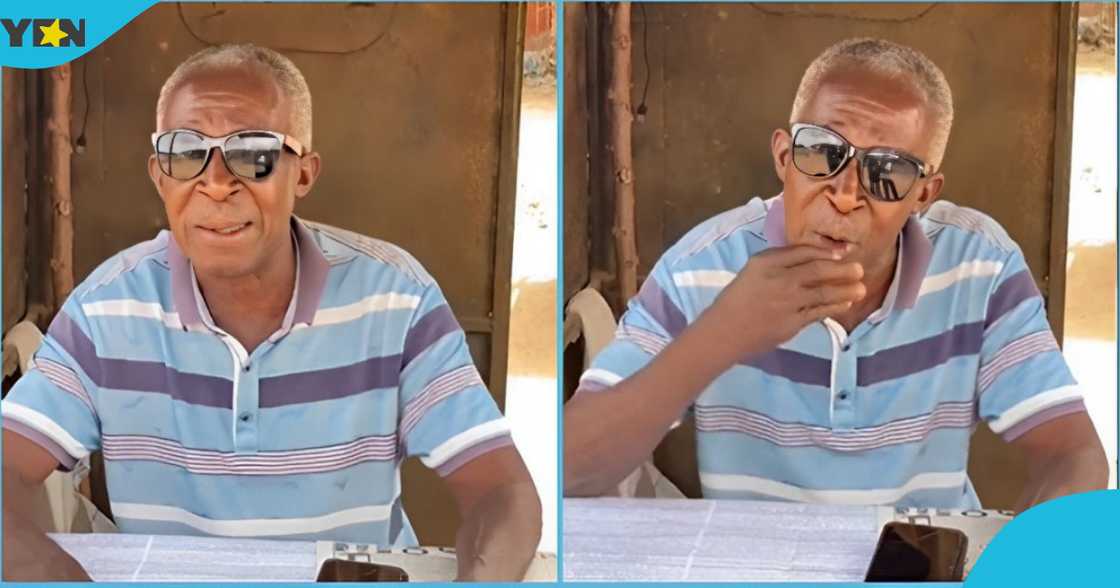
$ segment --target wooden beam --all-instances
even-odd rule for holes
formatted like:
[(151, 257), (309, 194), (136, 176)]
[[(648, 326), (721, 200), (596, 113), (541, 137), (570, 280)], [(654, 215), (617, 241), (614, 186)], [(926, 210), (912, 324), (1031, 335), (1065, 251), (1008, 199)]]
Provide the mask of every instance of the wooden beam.
[(614, 175), (615, 213), (613, 232), (615, 243), (620, 303), (617, 308), (624, 308), (627, 301), (637, 293), (637, 278), (638, 256), (636, 241), (635, 192), (631, 137), (632, 116), (631, 95), (631, 5), (625, 1), (616, 3), (612, 12), (612, 63), (611, 78), (608, 100), (610, 104), (611, 146)]
[(49, 76), (50, 98), (47, 127), (49, 147), (48, 181), (53, 213), (53, 234), (50, 266), (52, 275), (53, 303), (55, 310), (59, 309), (74, 287), (73, 256), (74, 231), (72, 215), (71, 182), (71, 157), (72, 149), (70, 135), (71, 109), (71, 85), (72, 75), (70, 63), (66, 63), (52, 69)]

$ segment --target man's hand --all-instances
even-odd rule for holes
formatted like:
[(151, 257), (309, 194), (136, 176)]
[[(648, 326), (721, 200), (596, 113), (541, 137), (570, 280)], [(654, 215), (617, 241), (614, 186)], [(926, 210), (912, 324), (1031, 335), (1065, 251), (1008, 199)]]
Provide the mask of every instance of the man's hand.
[(4, 430), (3, 435), (3, 581), (90, 581), (90, 578), (77, 561), (60, 547), (32, 522), (31, 512), (36, 502), (34, 494), (58, 463), (49, 452), (20, 435)]
[(605, 391), (579, 394), (564, 406), (565, 496), (596, 496), (607, 492), (646, 459), (680, 415), (714, 379), (749, 354), (768, 352), (794, 336), (809, 323), (844, 311), (866, 294), (859, 264), (841, 262), (829, 251), (807, 245), (772, 249), (753, 257), (710, 306), (642, 369)]
[(1093, 424), (1086, 412), (1079, 412), (1054, 419), (1032, 429), (1013, 441), (1012, 445), (1024, 451), (1028, 465), (1028, 479), (1016, 509), (1020, 512), (1048, 500), (1071, 494), (1103, 489), (1107, 486), (1109, 473), (1107, 459)]
[(512, 445), (490, 451), (461, 466), (446, 478), (457, 503), (463, 521), (456, 537), (459, 581), (522, 581), (536, 551), (541, 533), (541, 504), (533, 482), (517, 450)]
[(747, 354), (767, 352), (790, 339), (810, 323), (845, 311), (866, 295), (866, 288), (861, 282), (863, 271), (859, 263), (838, 261), (838, 256), (827, 250), (811, 246), (802, 245), (771, 249), (753, 257), (702, 316), (708, 328), (723, 329), (724, 335), (717, 340), (734, 362)]

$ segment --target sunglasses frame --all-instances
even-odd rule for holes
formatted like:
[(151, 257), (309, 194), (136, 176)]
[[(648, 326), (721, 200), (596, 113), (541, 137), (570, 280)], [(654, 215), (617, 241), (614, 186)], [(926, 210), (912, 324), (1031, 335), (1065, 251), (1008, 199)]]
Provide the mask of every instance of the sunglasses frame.
[(152, 145), (158, 160), (159, 155), (170, 155), (166, 153), (161, 154), (158, 149), (158, 142), (161, 137), (175, 133), (190, 133), (201, 138), (201, 146), (206, 148), (206, 156), (198, 172), (189, 178), (177, 178), (166, 172), (162, 165), (158, 166), (161, 172), (167, 177), (181, 181), (188, 181), (196, 178), (204, 172), (210, 163), (215, 149), (218, 148), (222, 153), (222, 161), (228, 171), (233, 175), (243, 180), (259, 181), (268, 178), (275, 170), (275, 165), (266, 176), (250, 178), (237, 173), (229, 166), (225, 151), (228, 140), (237, 136), (251, 133), (268, 135), (281, 141), (281, 151), (286, 147), (298, 157), (302, 158), (307, 152), (302, 144), (297, 140), (287, 135), (275, 131), (260, 129), (247, 129), (239, 130), (221, 137), (211, 137), (194, 129), (178, 128), (160, 132), (154, 132), (151, 136)]
[[(916, 184), (918, 179), (923, 179), (932, 175), (934, 169), (920, 159), (902, 150), (884, 146), (874, 146), (866, 148), (857, 147), (839, 133), (826, 127), (807, 123), (793, 123), (791, 127), (791, 161), (796, 169), (801, 173), (809, 177), (824, 179), (833, 177), (843, 171), (850, 161), (856, 160), (858, 165), (862, 167), (864, 158), (872, 151), (885, 152), (890, 155), (909, 162), (916, 166), (918, 173), (916, 179), (897, 200), (891, 200), (878, 197), (864, 184), (862, 173), (857, 173), (860, 185), (873, 199), (889, 203), (903, 201)], [(834, 171), (824, 175), (817, 175), (806, 172), (797, 165), (794, 150), (797, 134), (801, 131), (807, 129), (821, 131), (839, 138), (842, 143), (847, 146), (844, 159)]]

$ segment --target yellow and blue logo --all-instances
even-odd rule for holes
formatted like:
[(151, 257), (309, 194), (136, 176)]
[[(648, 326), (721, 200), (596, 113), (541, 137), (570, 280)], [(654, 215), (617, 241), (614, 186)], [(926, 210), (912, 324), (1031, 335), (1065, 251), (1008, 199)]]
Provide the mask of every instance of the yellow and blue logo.
[(6, 33), (8, 46), (15, 48), (19, 48), (27, 46), (38, 47), (86, 47), (86, 26), (84, 17), (74, 20), (63, 18), (46, 19), (40, 18), (24, 18), (20, 19), (0, 18), (0, 24)]

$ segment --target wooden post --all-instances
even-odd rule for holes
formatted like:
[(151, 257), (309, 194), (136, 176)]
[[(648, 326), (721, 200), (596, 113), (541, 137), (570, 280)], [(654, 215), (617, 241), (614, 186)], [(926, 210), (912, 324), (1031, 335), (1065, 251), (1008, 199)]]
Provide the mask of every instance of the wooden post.
[(55, 310), (59, 309), (74, 287), (73, 260), (74, 229), (72, 215), (71, 184), (71, 157), (72, 149), (70, 135), (72, 66), (67, 63), (51, 69), (49, 77), (50, 85), (50, 102), (47, 125), (49, 151), (48, 172), (48, 181), (52, 204), (53, 218), (52, 250), (50, 264), (52, 276), (53, 304)]
[(629, 1), (615, 3), (612, 13), (612, 63), (610, 87), (608, 94), (610, 109), (611, 145), (614, 176), (615, 215), (613, 228), (617, 265), (617, 278), (621, 303), (618, 308), (624, 308), (626, 302), (637, 294), (637, 276), (638, 258), (635, 229), (635, 197), (631, 139), (632, 112), (631, 99), (631, 7)]

